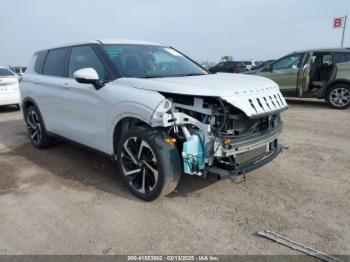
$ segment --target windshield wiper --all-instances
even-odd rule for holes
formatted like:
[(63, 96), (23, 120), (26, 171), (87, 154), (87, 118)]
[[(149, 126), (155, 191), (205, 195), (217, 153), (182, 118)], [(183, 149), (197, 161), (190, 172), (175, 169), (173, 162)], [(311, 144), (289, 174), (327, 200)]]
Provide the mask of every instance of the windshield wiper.
[(162, 78), (169, 77), (171, 76), (163, 75), (146, 75), (141, 77), (142, 78)]
[(161, 76), (153, 75), (147, 75), (145, 76), (140, 77), (143, 78), (157, 78)]
[(168, 75), (147, 75), (140, 77), (143, 78), (161, 78), (172, 77), (176, 77), (193, 76), (205, 75), (207, 74), (199, 73), (187, 73), (189, 74), (184, 74)]
[(182, 76), (194, 76), (205, 75), (207, 74), (199, 73), (188, 73), (190, 74), (185, 74)]

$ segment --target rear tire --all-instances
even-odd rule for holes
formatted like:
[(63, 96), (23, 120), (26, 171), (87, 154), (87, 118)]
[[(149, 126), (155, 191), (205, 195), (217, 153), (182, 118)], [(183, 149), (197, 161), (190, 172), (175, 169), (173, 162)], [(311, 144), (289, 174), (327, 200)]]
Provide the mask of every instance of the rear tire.
[(326, 102), (332, 107), (338, 109), (345, 109), (349, 107), (350, 105), (350, 86), (345, 84), (335, 84), (335, 85), (331, 87), (328, 91), (326, 95)]
[(47, 133), (43, 120), (38, 110), (35, 106), (30, 106), (26, 112), (25, 117), (25, 121), (27, 125), (27, 132), (33, 146), (40, 149), (46, 148), (50, 146), (52, 139)]
[(176, 188), (182, 172), (182, 167), (179, 153), (175, 145), (166, 144), (163, 140), (164, 136), (162, 132), (158, 130), (149, 128), (140, 128), (138, 127), (128, 131), (122, 136), (117, 149), (117, 162), (124, 181), (129, 190), (137, 197), (145, 201), (152, 201), (158, 198), (166, 195), (170, 193)]

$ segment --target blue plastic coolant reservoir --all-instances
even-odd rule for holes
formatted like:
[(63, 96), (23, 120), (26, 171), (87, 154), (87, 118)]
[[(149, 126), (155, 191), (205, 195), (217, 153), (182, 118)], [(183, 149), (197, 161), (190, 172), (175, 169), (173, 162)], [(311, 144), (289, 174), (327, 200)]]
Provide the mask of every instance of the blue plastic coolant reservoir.
[(194, 134), (192, 135), (191, 135), (190, 139), (183, 143), (183, 149), (182, 153), (184, 164), (184, 173), (190, 174), (194, 174), (198, 171), (203, 169), (205, 164), (205, 155), (204, 151), (203, 144), (201, 141), (201, 139), (198, 134)]

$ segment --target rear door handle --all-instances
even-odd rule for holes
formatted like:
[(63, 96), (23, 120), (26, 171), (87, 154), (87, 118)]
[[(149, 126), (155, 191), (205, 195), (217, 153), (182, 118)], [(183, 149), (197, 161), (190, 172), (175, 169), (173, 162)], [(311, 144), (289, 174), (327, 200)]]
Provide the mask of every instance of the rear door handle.
[(63, 85), (64, 89), (70, 89), (71, 87), (72, 86), (68, 83), (64, 83)]

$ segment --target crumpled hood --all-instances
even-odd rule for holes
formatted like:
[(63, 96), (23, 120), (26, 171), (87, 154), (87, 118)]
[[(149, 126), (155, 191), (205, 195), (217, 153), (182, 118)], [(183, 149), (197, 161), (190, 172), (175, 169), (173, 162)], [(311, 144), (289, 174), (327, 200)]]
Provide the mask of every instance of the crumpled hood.
[(264, 114), (268, 114), (276, 111), (280, 111), (287, 108), (287, 104), (282, 95), (277, 84), (271, 80), (266, 78), (252, 75), (221, 73), (213, 74), (198, 76), (178, 77), (156, 78), (145, 79), (143, 78), (129, 78), (128, 80), (131, 86), (142, 89), (168, 93), (199, 96), (205, 96), (220, 97), (234, 106), (242, 110), (248, 117), (255, 117)]
[(161, 92), (181, 94), (203, 96), (219, 96), (223, 97), (226, 96), (230, 97), (235, 95), (235, 92), (240, 92), (265, 88), (275, 87), (278, 85), (271, 80), (262, 77), (239, 74), (217, 73), (219, 74), (213, 74), (197, 76), (179, 77), (155, 78), (146, 79), (140, 78), (129, 78), (130, 84), (134, 87), (148, 90), (152, 90)]

